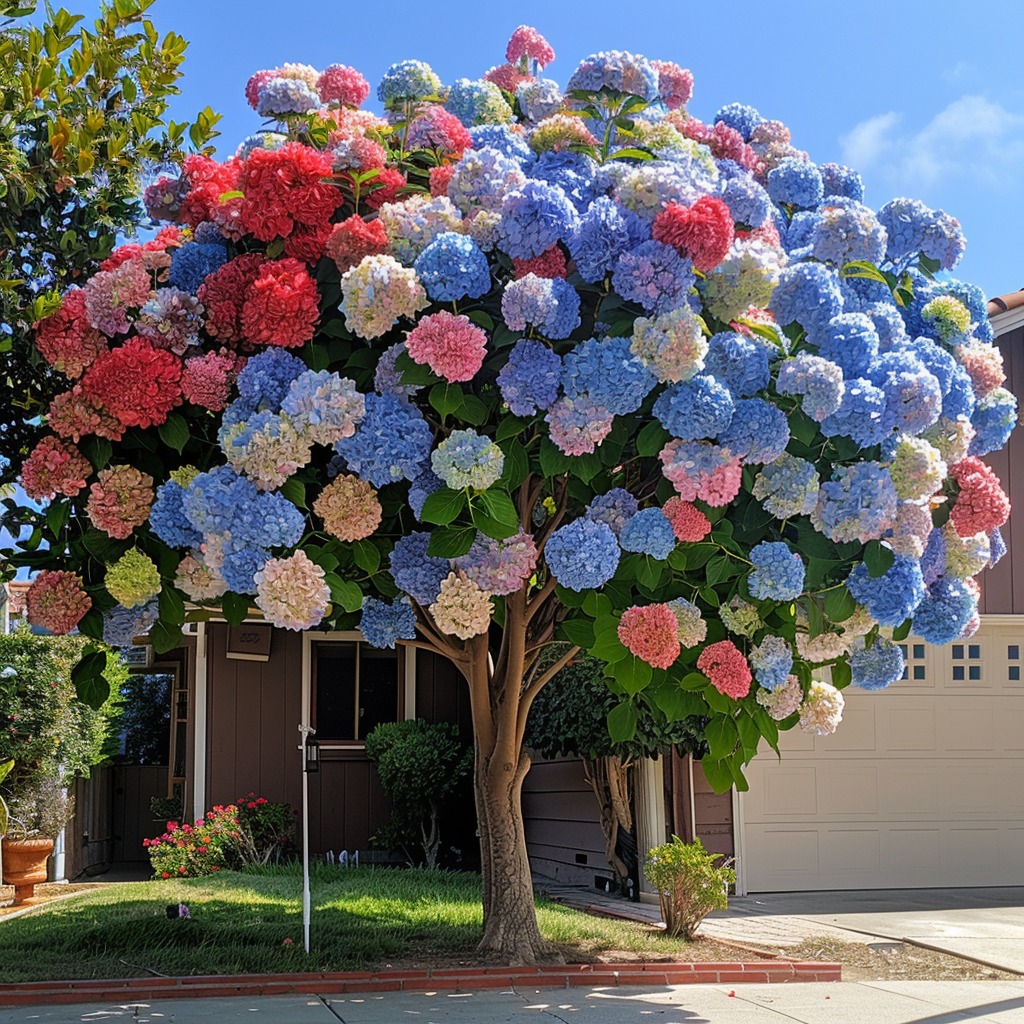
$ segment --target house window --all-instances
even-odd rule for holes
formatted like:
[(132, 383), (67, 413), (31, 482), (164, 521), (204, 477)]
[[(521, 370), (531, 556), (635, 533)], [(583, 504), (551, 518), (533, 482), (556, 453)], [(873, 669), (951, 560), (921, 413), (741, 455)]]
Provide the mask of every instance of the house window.
[[(982, 681), (981, 644), (955, 644), (952, 648), (952, 658), (955, 663), (952, 668), (952, 679), (957, 682), (968, 681)], [(967, 664), (955, 664), (966, 660)]]
[(370, 731), (379, 724), (400, 719), (401, 672), (400, 657), (398, 651), (378, 650), (358, 641), (316, 643), (313, 647), (312, 724), (321, 742), (363, 742)]
[(1020, 645), (1016, 644), (1007, 645), (1007, 661), (1011, 663), (1008, 666), (1008, 680), (1015, 682), (1021, 681), (1021, 667), (1019, 663), (1021, 659), (1020, 649)]
[(904, 656), (905, 665), (902, 677), (903, 680), (911, 679), (915, 681), (923, 681), (927, 679), (925, 663), (925, 645), (918, 643), (912, 644), (899, 644), (900, 648)]

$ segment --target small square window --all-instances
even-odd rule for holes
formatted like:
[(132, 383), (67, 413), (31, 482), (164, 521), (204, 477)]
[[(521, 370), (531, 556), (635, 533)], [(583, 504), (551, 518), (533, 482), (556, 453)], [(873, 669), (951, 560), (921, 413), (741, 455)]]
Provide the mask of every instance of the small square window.
[(926, 678), (925, 671), (925, 667), (921, 665), (915, 665), (913, 668), (913, 678), (916, 680), (922, 680)]
[(898, 644), (899, 648), (903, 655), (904, 661), (908, 660), (909, 656), (909, 652), (907, 644)]
[(925, 646), (922, 644), (913, 644), (913, 657), (916, 659), (920, 659), (924, 658), (925, 654)]
[(981, 657), (980, 652), (980, 645), (976, 644), (972, 644), (968, 646), (968, 655), (969, 659), (978, 659)]
[(1007, 652), (1007, 656), (1008, 660), (1020, 660), (1020, 649), (1019, 645), (1008, 645)]
[(973, 665), (969, 666), (968, 677), (970, 681), (979, 681), (981, 678), (981, 665)]
[(1008, 677), (1010, 681), (1020, 681), (1021, 677), (1021, 671), (1020, 666), (1010, 666), (1008, 672)]
[(952, 659), (964, 659), (964, 645), (953, 645), (952, 652)]
[(963, 681), (965, 677), (965, 673), (964, 666), (954, 666), (952, 672), (952, 678), (956, 681)]

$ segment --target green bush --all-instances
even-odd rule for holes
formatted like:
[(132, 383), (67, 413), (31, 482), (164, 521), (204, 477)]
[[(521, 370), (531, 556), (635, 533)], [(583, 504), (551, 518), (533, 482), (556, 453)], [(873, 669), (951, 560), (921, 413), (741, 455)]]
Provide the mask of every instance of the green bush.
[(423, 847), (425, 867), (436, 868), (440, 841), (440, 817), (445, 802), (469, 773), (472, 765), (472, 749), (460, 740), (457, 728), (453, 723), (430, 723), (418, 719), (377, 725), (366, 737), (366, 757), (375, 762), (382, 785), (392, 799), (392, 817), (389, 823), (372, 838), (376, 844), (393, 848)]
[(728, 886), (736, 881), (735, 871), (726, 863), (716, 868), (715, 862), (724, 855), (706, 852), (699, 837), (689, 844), (674, 836), (672, 842), (656, 847), (649, 851), (645, 864), (647, 878), (658, 891), (661, 909), (668, 934), (674, 938), (682, 934), (689, 939), (694, 938), (701, 922), (713, 909), (726, 909)]
[(243, 869), (278, 861), (294, 847), (295, 818), (289, 803), (272, 802), (251, 792), (247, 796), (238, 798), (236, 803), (240, 832), (239, 840), (229, 851), (229, 857), (237, 862), (235, 866)]

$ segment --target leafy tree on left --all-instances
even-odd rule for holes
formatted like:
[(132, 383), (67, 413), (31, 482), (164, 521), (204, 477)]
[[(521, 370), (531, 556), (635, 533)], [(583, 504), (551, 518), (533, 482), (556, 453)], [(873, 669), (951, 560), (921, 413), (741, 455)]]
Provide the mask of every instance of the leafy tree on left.
[(66, 389), (67, 382), (41, 359), (32, 343), (32, 324), (55, 310), (62, 290), (85, 276), (110, 254), (119, 233), (131, 233), (143, 216), (141, 197), (145, 176), (166, 163), (180, 160), (186, 149), (208, 152), (218, 116), (208, 107), (198, 113), (193, 124), (166, 119), (169, 100), (175, 94), (188, 42), (172, 32), (161, 37), (145, 13), (154, 0), (116, 0), (104, 4), (90, 30), (80, 16), (47, 5), (44, 16), (35, 3), (0, 0), (0, 326), (0, 392), (8, 397), (0, 407), (0, 486), (13, 480), (20, 462), (39, 438), (38, 418), (54, 395)]

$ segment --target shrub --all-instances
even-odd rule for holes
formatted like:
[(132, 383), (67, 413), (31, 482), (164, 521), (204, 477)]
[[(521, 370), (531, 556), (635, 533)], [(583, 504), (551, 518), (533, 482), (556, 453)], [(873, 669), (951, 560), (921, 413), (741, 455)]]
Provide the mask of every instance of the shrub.
[(270, 801), (251, 792), (245, 797), (239, 797), (236, 802), (240, 831), (238, 842), (230, 849), (230, 856), (238, 861), (237, 866), (242, 868), (264, 865), (271, 861), (279, 862), (282, 856), (292, 848), (295, 826), (294, 815), (289, 804)]
[(678, 937), (681, 933), (690, 939), (694, 938), (701, 922), (713, 909), (726, 909), (728, 885), (736, 883), (735, 871), (726, 863), (718, 867), (713, 866), (724, 855), (706, 852), (699, 837), (689, 844), (674, 836), (672, 841), (649, 850), (645, 865), (647, 877), (658, 891), (661, 910), (669, 936)]
[(169, 821), (165, 832), (159, 837), (143, 840), (143, 845), (147, 848), (155, 876), (160, 878), (200, 876), (212, 873), (230, 865), (230, 850), (238, 844), (241, 835), (237, 807), (218, 805), (192, 825)]

